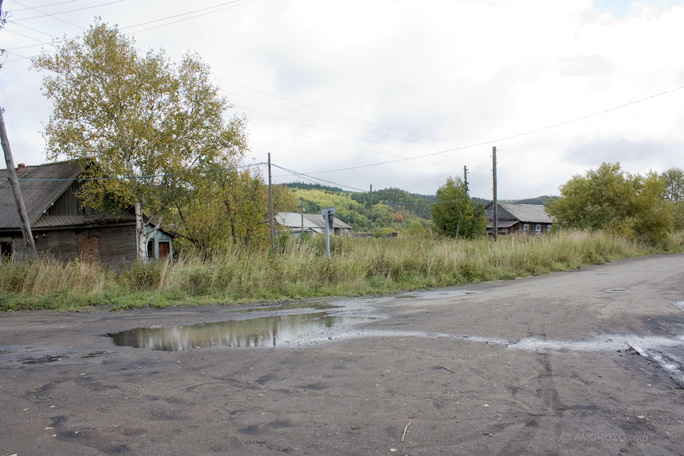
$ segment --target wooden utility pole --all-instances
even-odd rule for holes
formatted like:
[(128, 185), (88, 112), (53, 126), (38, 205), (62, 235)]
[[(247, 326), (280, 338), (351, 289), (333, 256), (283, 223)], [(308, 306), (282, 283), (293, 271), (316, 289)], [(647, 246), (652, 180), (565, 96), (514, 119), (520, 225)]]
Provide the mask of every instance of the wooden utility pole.
[(498, 229), (498, 213), (497, 190), (497, 168), (496, 147), (493, 147), (493, 235), (494, 241), (497, 241)]
[(373, 196), (372, 183), (370, 186), (370, 194), (369, 192), (370, 198), (370, 232), (371, 238), (373, 235), (373, 201), (372, 194)]
[[(26, 250), (28, 256), (31, 261), (37, 260), (37, 253), (35, 245), (35, 241), (32, 234), (30, 223), (22, 195), (14, 163), (8, 138), (7, 137), (2, 108), (0, 108), (0, 140), (4, 155), (9, 179), (16, 205), (19, 217)], [(3, 0), (0, 0), (0, 28), (4, 27), (5, 21), (2, 10), (2, 6)]]
[(34, 239), (32, 234), (27, 212), (23, 199), (11, 151), (9, 142), (7, 137), (6, 130), (1, 107), (0, 110), (0, 138), (7, 168), (8, 176), (18, 211), (22, 232), (24, 239), (26, 251), (28, 256), (31, 261), (37, 260), (37, 253)]
[(272, 154), (268, 153), (268, 176), (269, 198), (269, 218), (271, 241), (271, 248), (275, 250), (275, 241), (274, 218), (273, 202), (272, 181), (271, 159), (271, 155)]
[(469, 192), (467, 176), (467, 167), (468, 166), (464, 165), (464, 182), (466, 194), (470, 193)]
[(300, 240), (304, 234), (304, 210), (303, 199), (300, 199), (301, 215), (301, 223)]

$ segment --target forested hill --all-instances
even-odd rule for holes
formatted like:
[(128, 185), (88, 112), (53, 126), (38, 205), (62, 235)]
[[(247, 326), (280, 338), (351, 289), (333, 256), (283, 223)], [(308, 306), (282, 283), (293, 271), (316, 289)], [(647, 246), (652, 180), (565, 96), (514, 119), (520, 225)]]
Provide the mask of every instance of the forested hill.
[(370, 232), (370, 214), (372, 198), (373, 224), (373, 230), (375, 234), (384, 234), (393, 232), (406, 231), (413, 223), (413, 230), (422, 230), (427, 228), (431, 217), (430, 206), (435, 200), (435, 196), (426, 196), (414, 194), (398, 189), (386, 189), (374, 191), (371, 196), (369, 192), (352, 192), (333, 187), (324, 186), (317, 184), (291, 183), (283, 185), (293, 191), (298, 202), (303, 205), (305, 212), (310, 213), (320, 213), (321, 208), (330, 207), (336, 207), (336, 216), (341, 220), (351, 225), (355, 233), (365, 233)]
[[(373, 228), (375, 234), (384, 234), (394, 232), (413, 232), (428, 229), (431, 218), (431, 206), (436, 200), (435, 195), (419, 195), (395, 188), (376, 190), (372, 192)], [(325, 186), (318, 184), (296, 183), (282, 184), (294, 192), (297, 202), (303, 206), (306, 213), (320, 213), (321, 208), (336, 207), (336, 216), (341, 220), (350, 225), (356, 233), (365, 233), (370, 232), (370, 216), (371, 196), (369, 192), (355, 192), (347, 191), (337, 187)], [(550, 197), (540, 197), (540, 198), (521, 201), (505, 201), (511, 203), (541, 204)], [(478, 198), (472, 198), (476, 202), (485, 205), (491, 201)]]

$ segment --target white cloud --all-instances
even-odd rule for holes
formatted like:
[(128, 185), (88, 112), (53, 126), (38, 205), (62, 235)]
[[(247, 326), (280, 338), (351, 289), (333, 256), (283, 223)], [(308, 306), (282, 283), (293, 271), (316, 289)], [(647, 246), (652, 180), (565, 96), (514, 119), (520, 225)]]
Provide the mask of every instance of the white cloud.
[[(169, 25), (158, 22), (133, 27), (139, 48), (164, 48), (174, 60), (189, 50), (198, 52), (211, 67), (218, 85), (250, 120), (251, 157), (261, 163), (270, 151), (274, 163), (302, 172), (336, 170), (445, 152), (424, 158), (316, 175), (344, 186), (363, 188), (397, 187), (432, 195), (449, 174), (461, 177), (467, 164), (473, 196), (491, 196), (491, 148), (499, 147), (499, 197), (524, 198), (553, 193), (573, 175), (599, 166), (602, 161), (620, 161), (628, 172), (684, 166), (678, 147), (684, 143), (682, 90), (593, 117), (523, 136), (516, 135), (582, 117), (684, 85), (684, 69), (674, 44), (684, 41), (684, 8), (681, 1), (565, 1), (431, 0), (423, 2), (392, 0), (329, 2), (317, 0), (259, 0)], [(0, 99), (9, 112), (5, 116), (16, 160), (35, 164), (45, 160), (38, 131), (50, 115), (49, 105), (40, 95), (40, 77), (16, 54), (35, 55), (39, 48), (11, 49), (36, 43), (9, 30), (49, 41), (51, 37), (10, 23), (2, 35), (10, 56), (0, 73), (4, 91)], [(95, 15), (125, 27), (212, 6), (220, 2), (182, 2), (178, 0), (138, 2), (128, 0), (113, 5), (20, 23), (55, 36), (79, 34), (83, 31), (56, 18), (87, 28)], [(16, 19), (37, 13), (22, 11), (19, 4), (8, 0), (2, 6)], [(650, 146), (648, 155), (639, 154), (637, 144)], [(278, 181), (301, 180), (278, 172)], [(90, 4), (83, 0), (71, 4), (72, 9)]]

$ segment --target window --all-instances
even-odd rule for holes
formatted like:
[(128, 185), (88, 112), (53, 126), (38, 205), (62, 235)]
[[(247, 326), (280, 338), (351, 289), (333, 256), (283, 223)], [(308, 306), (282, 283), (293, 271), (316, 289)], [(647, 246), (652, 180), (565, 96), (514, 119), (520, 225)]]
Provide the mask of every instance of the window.
[(12, 243), (10, 242), (0, 242), (0, 256), (4, 257), (5, 256), (11, 256), (12, 254)]
[(524, 224), (523, 229), (523, 231), (529, 231), (529, 224)]
[(537, 232), (541, 232), (541, 225), (539, 224), (537, 224), (535, 228), (536, 233)]

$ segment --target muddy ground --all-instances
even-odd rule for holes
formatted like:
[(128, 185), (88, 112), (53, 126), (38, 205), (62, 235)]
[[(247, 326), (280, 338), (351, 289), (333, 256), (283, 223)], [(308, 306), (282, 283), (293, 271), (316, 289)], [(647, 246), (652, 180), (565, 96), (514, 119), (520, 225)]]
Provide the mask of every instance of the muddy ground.
[(9, 455), (394, 455), (458, 455), (462, 454), (529, 455), (684, 455), (684, 254), (643, 258), (552, 275), (380, 298), (336, 301), (348, 315), (379, 317), (350, 327), (315, 330), (315, 334), (270, 348), (209, 348), (169, 351), (115, 345), (107, 333), (155, 325), (164, 327), (230, 319), (247, 319), (277, 312), (234, 313), (226, 306), (109, 312), (95, 309), (80, 313), (23, 312), (0, 314), (0, 456)]

